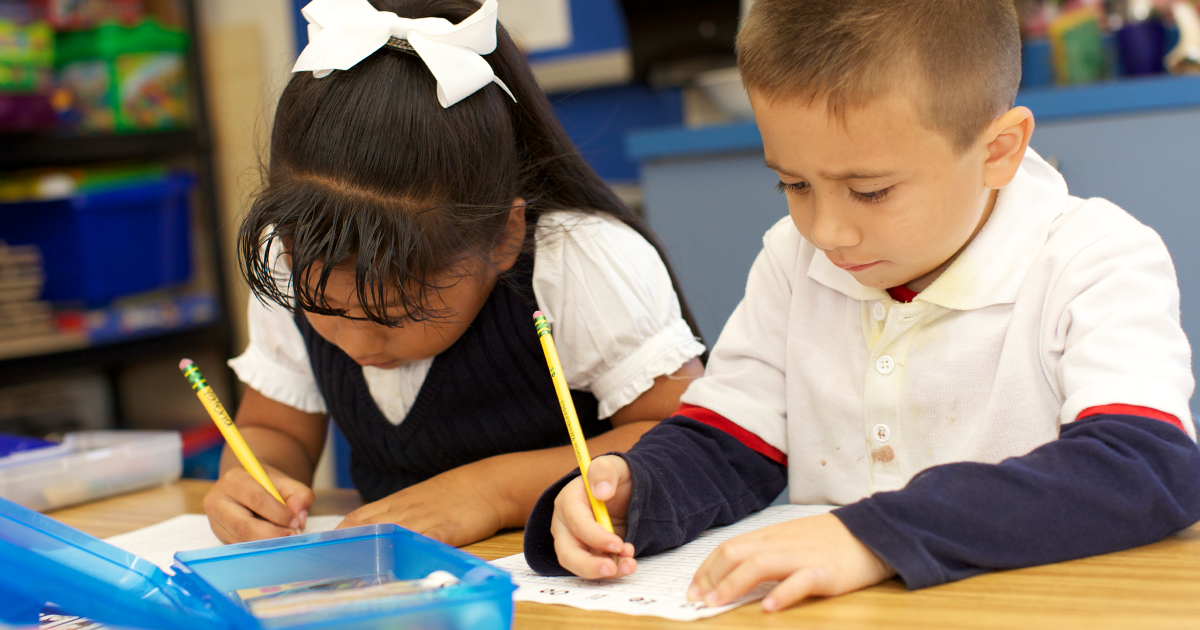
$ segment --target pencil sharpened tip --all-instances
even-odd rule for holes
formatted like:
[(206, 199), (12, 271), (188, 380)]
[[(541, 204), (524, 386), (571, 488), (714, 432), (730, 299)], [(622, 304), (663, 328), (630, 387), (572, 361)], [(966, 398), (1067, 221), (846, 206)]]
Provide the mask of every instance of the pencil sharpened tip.
[(185, 370), (189, 366), (193, 365), (194, 362), (190, 359), (185, 358), (180, 361), (179, 368), (181, 370)]
[(543, 316), (543, 313), (539, 310), (540, 311), (535, 311), (534, 315), (533, 313), (533, 318), (536, 319)]

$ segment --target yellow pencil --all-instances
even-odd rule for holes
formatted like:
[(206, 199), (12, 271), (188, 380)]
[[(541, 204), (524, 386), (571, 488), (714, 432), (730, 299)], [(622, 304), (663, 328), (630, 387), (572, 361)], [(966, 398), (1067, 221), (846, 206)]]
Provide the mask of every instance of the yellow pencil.
[(190, 359), (184, 359), (180, 362), (179, 367), (222, 434), (243, 467), (274, 497), (282, 503), (286, 504), (258, 461), (245, 442), (228, 414), (198, 369)]
[(595, 518), (608, 532), (613, 533), (613, 528), (604, 502), (597, 500), (592, 494), (590, 485), (587, 480), (587, 474), (590, 457), (568, 386), (565, 380), (548, 323), (541, 311), (534, 312), (535, 325), (549, 368), (553, 382), (567, 426), (571, 441)]

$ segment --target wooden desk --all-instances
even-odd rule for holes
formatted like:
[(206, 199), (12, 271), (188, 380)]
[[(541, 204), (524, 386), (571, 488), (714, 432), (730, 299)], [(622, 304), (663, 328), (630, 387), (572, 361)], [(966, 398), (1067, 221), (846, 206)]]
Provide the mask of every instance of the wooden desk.
[[(710, 619), (686, 624), (653, 618), (589, 612), (561, 606), (517, 603), (514, 628), (523, 630), (568, 628), (574, 630), (597, 628), (620, 630), (679, 628), (741, 629), (745, 628), (886, 629), (971, 628), (1069, 629), (1138, 628), (1200, 628), (1200, 525), (1156, 544), (1118, 553), (1059, 564), (991, 574), (910, 593), (899, 582), (891, 581), (847, 596), (805, 603), (779, 614), (765, 615), (755, 603)], [(184, 480), (172, 485), (53, 512), (51, 516), (96, 536), (106, 537), (140, 528), (182, 513), (202, 513), (201, 500), (210, 482)], [(464, 549), (489, 560), (520, 552), (521, 532), (509, 531)], [(320, 491), (312, 514), (344, 514), (361, 504), (357, 493), (348, 490)]]

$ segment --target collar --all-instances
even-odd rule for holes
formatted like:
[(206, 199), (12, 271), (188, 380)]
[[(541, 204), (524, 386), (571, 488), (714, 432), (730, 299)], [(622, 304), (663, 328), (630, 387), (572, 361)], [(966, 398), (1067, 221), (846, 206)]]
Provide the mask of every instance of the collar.
[[(1065, 208), (1068, 195), (1067, 186), (1061, 175), (1029, 147), (1012, 183), (1000, 190), (991, 215), (975, 238), (937, 280), (914, 298), (955, 310), (973, 310), (996, 304), (1013, 303), (1038, 251), (1044, 246), (1052, 223)], [(808, 277), (853, 299), (867, 301), (888, 298), (886, 290), (862, 286), (849, 273), (833, 265), (821, 250), (815, 250), (808, 271)]]

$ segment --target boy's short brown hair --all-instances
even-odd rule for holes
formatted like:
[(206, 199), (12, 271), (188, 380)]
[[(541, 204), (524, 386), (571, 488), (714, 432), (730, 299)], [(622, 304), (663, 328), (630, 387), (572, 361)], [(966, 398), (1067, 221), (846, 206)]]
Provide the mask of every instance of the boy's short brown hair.
[(925, 126), (944, 135), (959, 152), (966, 150), (993, 119), (1012, 106), (1021, 77), (1020, 39), (1013, 0), (757, 0), (737, 35), (738, 63), (745, 86), (772, 100), (782, 98), (824, 99), (831, 114), (840, 118), (848, 107), (861, 107), (897, 88), (916, 86), (917, 108)]

